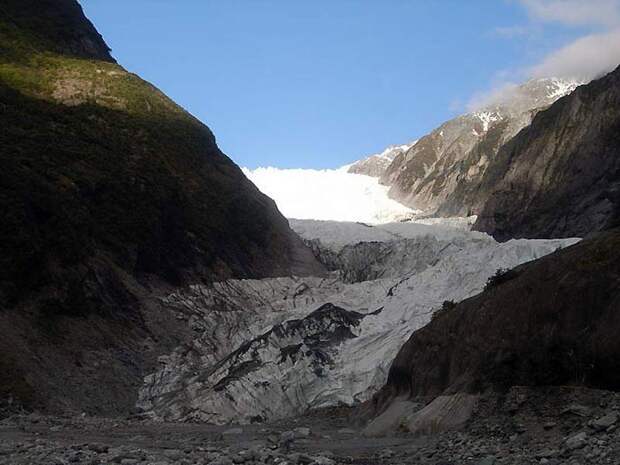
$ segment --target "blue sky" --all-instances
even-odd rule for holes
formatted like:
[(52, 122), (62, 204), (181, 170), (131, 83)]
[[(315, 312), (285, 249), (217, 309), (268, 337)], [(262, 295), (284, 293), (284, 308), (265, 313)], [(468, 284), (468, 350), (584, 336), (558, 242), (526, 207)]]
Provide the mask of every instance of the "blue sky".
[(153, 83), (212, 129), (222, 150), (243, 167), (267, 166), (313, 168), (337, 167), (392, 144), (405, 143), (425, 133), (464, 109), (471, 97), (505, 79), (521, 79), (522, 71), (594, 26), (537, 21), (519, 1), (485, 0), (408, 1), (404, 0), (314, 0), (310, 2), (277, 0), (80, 0), (85, 12), (103, 35), (120, 64)]

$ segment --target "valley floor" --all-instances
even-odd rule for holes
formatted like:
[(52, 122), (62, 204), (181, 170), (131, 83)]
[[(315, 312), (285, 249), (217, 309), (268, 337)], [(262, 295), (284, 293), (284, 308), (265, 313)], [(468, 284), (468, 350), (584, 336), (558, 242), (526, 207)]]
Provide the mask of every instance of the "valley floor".
[(620, 431), (617, 427), (620, 394), (597, 390), (563, 387), (531, 389), (520, 387), (501, 395), (488, 395), (481, 398), (470, 421), (460, 430), (412, 436), (406, 433), (394, 433), (384, 437), (364, 437), (355, 410), (339, 408), (318, 410), (306, 415), (270, 423), (238, 426), (156, 422), (85, 417), (65, 418), (30, 415), (14, 415), (0, 421), (0, 464), (7, 464), (156, 464), (160, 465), (187, 464), (360, 464), (498, 465), (503, 464), (620, 464)]

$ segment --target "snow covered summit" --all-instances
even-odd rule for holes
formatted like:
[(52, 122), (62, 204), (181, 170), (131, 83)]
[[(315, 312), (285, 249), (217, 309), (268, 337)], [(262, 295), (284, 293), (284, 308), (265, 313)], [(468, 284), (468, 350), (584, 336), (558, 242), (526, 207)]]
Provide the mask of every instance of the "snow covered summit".
[(396, 157), (408, 151), (412, 146), (416, 144), (417, 140), (410, 143), (401, 145), (389, 145), (383, 152), (371, 155), (355, 162), (349, 166), (347, 172), (355, 174), (360, 174), (380, 178)]

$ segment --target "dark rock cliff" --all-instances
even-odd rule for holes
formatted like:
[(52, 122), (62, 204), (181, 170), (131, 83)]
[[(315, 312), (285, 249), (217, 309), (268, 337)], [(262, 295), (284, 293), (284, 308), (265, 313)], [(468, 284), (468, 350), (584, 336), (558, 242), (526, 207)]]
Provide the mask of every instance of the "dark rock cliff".
[(620, 230), (614, 229), (565, 249), (492, 278), (483, 293), (439, 311), (427, 326), (415, 332), (401, 349), (391, 367), (387, 384), (374, 398), (374, 412), (382, 411), (397, 396), (421, 397), (457, 393), (479, 393), (489, 389), (503, 390), (516, 385), (540, 386), (573, 384), (615, 390), (620, 390), (620, 340), (617, 336), (620, 325)]
[(545, 111), (538, 113), (530, 125), (502, 148), (489, 166), (475, 194), (475, 202), (481, 206), (475, 228), (489, 233), (501, 240), (517, 237), (559, 237), (584, 236), (592, 232), (611, 228), (620, 224), (620, 67), (606, 76), (581, 87), (558, 101)]
[(0, 231), (0, 403), (8, 396), (44, 408), (93, 410), (102, 413), (126, 411), (132, 403), (145, 366), (155, 363), (156, 356), (192, 334), (157, 305), (155, 296), (172, 286), (236, 277), (320, 274), (324, 271), (278, 211), (273, 201), (258, 191), (235, 164), (220, 151), (210, 130), (149, 84), (115, 64), (105, 43), (74, 0), (7, 1), (0, 4), (0, 210), (3, 216)]

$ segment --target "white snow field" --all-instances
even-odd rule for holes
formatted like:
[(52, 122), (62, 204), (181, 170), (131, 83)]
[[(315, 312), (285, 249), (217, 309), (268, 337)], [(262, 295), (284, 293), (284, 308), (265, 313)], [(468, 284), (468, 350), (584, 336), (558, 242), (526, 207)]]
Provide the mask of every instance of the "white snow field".
[(349, 165), (337, 169), (325, 170), (301, 169), (283, 169), (268, 167), (251, 170), (243, 168), (244, 174), (265, 194), (274, 199), (281, 213), (288, 218), (381, 223), (409, 218), (414, 215), (415, 211), (389, 198), (387, 194), (388, 187), (380, 185), (377, 178), (359, 174), (347, 173)]
[(290, 220), (291, 226), (333, 272), (329, 277), (290, 277), (255, 280), (230, 280), (210, 286), (197, 285), (167, 297), (164, 302), (196, 331), (196, 337), (191, 346), (182, 346), (160, 359), (159, 368), (145, 378), (138, 405), (153, 418), (217, 423), (265, 421), (303, 413), (308, 409), (344, 404), (350, 405), (367, 400), (384, 384), (392, 360), (411, 333), (425, 325), (446, 300), (457, 302), (480, 292), (491, 275), (501, 268), (511, 268), (575, 243), (576, 239), (550, 240), (513, 240), (500, 244), (485, 234), (447, 226), (409, 223), (394, 223), (375, 226), (349, 222)]

